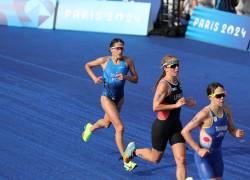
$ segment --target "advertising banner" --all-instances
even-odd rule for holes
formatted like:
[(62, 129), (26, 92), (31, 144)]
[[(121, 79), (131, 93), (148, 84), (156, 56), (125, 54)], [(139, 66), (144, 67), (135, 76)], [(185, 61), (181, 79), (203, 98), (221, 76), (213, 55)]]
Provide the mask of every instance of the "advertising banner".
[(242, 16), (231, 13), (226, 12), (213, 9), (205, 8), (197, 6), (193, 11), (191, 18), (189, 22), (187, 30), (185, 34), (186, 38), (197, 40), (205, 42), (224, 46), (243, 50), (247, 50), (249, 45), (250, 37), (250, 17), (246, 16)]
[(149, 23), (150, 9), (151, 5), (150, 3), (134, 2), (110, 1), (91, 1), (75, 0), (73, 4), (71, 1), (65, 0), (60, 0), (58, 8), (57, 18), (56, 23), (56, 29), (74, 30), (83, 31), (101, 32), (110, 33), (115, 33), (137, 35), (147, 35), (149, 28)]
[(0, 24), (3, 25), (13, 26), (24, 27), (30, 27), (41, 28), (52, 29), (53, 27), (55, 11), (56, 4), (56, 0), (1, 0), (0, 3)]

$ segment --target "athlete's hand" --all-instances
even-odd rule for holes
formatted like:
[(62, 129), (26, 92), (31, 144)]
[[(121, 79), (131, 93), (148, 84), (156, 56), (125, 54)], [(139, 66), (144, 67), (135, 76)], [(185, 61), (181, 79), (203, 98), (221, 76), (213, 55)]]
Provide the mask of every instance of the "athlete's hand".
[(238, 129), (237, 129), (235, 133), (235, 136), (238, 138), (243, 138), (245, 134), (244, 130)]
[(192, 107), (196, 106), (196, 102), (192, 97), (188, 97), (186, 100), (186, 105), (190, 107)]
[(200, 157), (202, 157), (206, 156), (209, 152), (209, 150), (205, 148), (199, 148), (197, 152)]
[(102, 76), (100, 76), (94, 79), (94, 81), (95, 84), (101, 84), (103, 82), (102, 78), (103, 80)]
[(126, 80), (125, 77), (126, 76), (121, 73), (117, 73), (116, 76), (119, 80)]
[(182, 98), (180, 99), (176, 102), (177, 109), (178, 108), (186, 104), (186, 100), (184, 98)]

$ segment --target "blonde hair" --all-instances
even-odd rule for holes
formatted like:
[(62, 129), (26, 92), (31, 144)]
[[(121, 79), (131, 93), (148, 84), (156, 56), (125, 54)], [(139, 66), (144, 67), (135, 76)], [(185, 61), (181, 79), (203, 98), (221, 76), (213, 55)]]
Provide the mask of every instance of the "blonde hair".
[(161, 61), (162, 73), (158, 79), (155, 84), (155, 89), (156, 89), (160, 81), (164, 76), (165, 78), (166, 73), (164, 69), (164, 68), (168, 63), (168, 62), (172, 61), (176, 61), (178, 60), (176, 56), (170, 55), (165, 55), (162, 59)]

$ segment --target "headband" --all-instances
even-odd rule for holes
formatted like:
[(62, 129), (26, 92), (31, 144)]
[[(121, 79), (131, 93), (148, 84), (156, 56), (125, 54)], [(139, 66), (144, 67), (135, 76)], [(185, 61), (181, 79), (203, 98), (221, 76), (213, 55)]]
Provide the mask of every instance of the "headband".
[(160, 67), (169, 66), (167, 65), (172, 65), (179, 64), (179, 60), (173, 60), (166, 62)]

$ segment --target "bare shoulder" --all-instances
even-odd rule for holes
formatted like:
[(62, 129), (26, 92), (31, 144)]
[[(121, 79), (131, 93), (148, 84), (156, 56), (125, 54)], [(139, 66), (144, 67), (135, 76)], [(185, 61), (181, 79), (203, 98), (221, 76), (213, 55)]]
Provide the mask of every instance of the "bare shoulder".
[(111, 56), (102, 56), (104, 57), (99, 57), (97, 60), (99, 59), (102, 63), (106, 63), (110, 57)]
[(160, 80), (157, 86), (156, 91), (157, 92), (167, 92), (168, 95), (170, 92), (170, 87), (169, 83), (165, 80)]
[(204, 108), (199, 111), (194, 117), (191, 121), (191, 123), (192, 123), (196, 126), (203, 126), (209, 118), (209, 112), (205, 106)]
[(210, 117), (210, 111), (208, 107), (209, 106), (206, 106), (200, 110), (197, 114), (198, 116), (199, 114), (199, 117), (203, 119), (208, 119), (206, 118)]
[(102, 68), (104, 68), (108, 59), (108, 56), (103, 56), (105, 57), (98, 57), (97, 59), (87, 62), (85, 66), (93, 67), (98, 66), (102, 66)]
[(164, 83), (162, 79), (158, 84), (156, 88), (156, 89), (154, 97), (154, 103), (157, 102), (157, 103), (161, 103), (165, 97), (169, 95), (169, 88), (167, 83), (165, 81)]
[(129, 65), (129, 64), (133, 64), (133, 60), (129, 57), (127, 56), (123, 56), (124, 61)]
[(163, 79), (159, 81), (158, 87), (164, 88), (165, 89), (169, 89), (170, 88), (170, 84), (167, 82), (169, 81), (167, 81)]
[(132, 61), (132, 59), (128, 56), (123, 56), (123, 59), (126, 61)]
[(230, 106), (226, 105), (223, 106), (225, 107), (223, 107), (225, 111), (231, 111), (231, 110)]
[(232, 112), (231, 108), (227, 105), (225, 105), (224, 108), (224, 110), (226, 114), (231, 116)]

